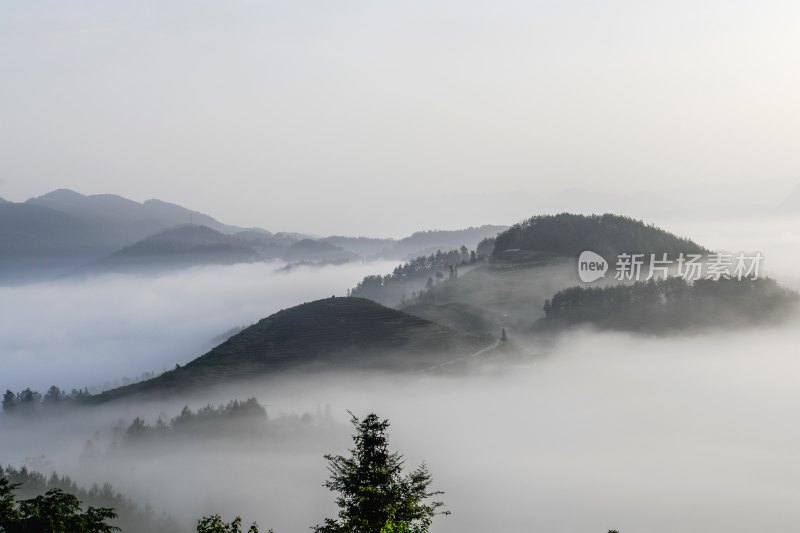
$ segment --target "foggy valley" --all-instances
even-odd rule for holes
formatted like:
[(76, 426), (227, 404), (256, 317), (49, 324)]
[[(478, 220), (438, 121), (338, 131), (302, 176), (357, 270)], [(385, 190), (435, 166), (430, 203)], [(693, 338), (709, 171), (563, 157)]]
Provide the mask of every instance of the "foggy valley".
[(798, 164), (800, 3), (571, 1), (250, 2), (7, 1), (0, 10), (0, 533), (738, 533), (795, 531), (800, 481), (800, 432), (793, 420), (800, 407), (800, 168)]
[[(452, 515), (436, 520), (436, 531), (538, 530), (589, 531), (604, 527), (632, 530), (719, 529), (742, 532), (758, 526), (778, 529), (792, 517), (793, 486), (800, 480), (790, 461), (800, 435), (788, 421), (800, 401), (792, 392), (799, 365), (794, 358), (800, 317), (793, 313), (785, 321), (737, 331), (713, 329), (654, 336), (577, 327), (547, 339), (510, 326), (507, 352), (421, 372), (327, 370), (219, 384), (167, 397), (136, 397), (26, 417), (0, 415), (0, 447), (5, 465), (68, 476), (82, 487), (108, 482), (122, 495), (172, 517), (181, 531), (190, 531), (197, 517), (214, 512), (284, 531), (300, 531), (333, 513), (332, 501), (322, 482), (328, 474), (322, 454), (345, 451), (349, 445), (349, 415), (374, 411), (391, 420), (391, 440), (411, 465), (426, 461)], [(342, 295), (368, 274), (393, 271), (396, 261), (360, 261), (283, 269), (276, 262), (200, 267), (154, 275), (111, 274), (2, 287), (3, 389), (89, 388), (93, 394), (124, 384), (140, 375), (184, 365), (242, 327), (294, 304)], [(253, 397), (267, 410), (264, 420), (248, 419), (206, 431), (138, 441), (130, 437), (129, 425), (138, 417), (150, 428), (177, 417), (185, 405), (192, 410)], [(574, 265), (557, 263), (521, 271), (534, 294), (574, 284)], [(768, 227), (763, 249), (783, 250), (785, 221)], [(793, 256), (785, 254), (767, 264), (767, 273), (791, 277)], [(750, 249), (749, 234), (726, 227), (727, 249)], [(468, 298), (492, 302), (489, 292)], [(479, 269), (462, 279), (481, 279)]]

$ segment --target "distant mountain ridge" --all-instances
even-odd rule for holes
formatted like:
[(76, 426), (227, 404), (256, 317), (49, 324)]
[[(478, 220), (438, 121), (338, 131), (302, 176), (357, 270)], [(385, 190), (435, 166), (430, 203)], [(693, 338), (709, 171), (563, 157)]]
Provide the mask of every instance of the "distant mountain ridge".
[(162, 231), (77, 270), (75, 275), (115, 272), (132, 272), (145, 273), (207, 265), (227, 265), (280, 259), (290, 261), (331, 261), (353, 259), (355, 255), (331, 244), (306, 239), (298, 241), (285, 235), (249, 230), (229, 235), (201, 225), (184, 225)]
[(159, 200), (150, 200), (142, 204), (116, 195), (83, 195), (67, 189), (60, 189), (21, 203), (6, 202), (0, 203), (0, 282), (33, 280), (52, 277), (91, 262), (165, 229), (195, 220), (223, 232), (233, 233), (242, 229), (220, 223), (210, 216)]
[[(277, 259), (300, 263), (315, 262), (339, 262), (355, 259), (392, 259), (427, 253), (431, 249), (450, 249), (465, 245), (470, 248), (481, 239), (494, 235), (505, 226), (485, 226), (460, 230), (418, 232), (402, 240), (365, 237), (335, 237), (312, 238), (305, 234), (288, 232), (272, 233), (262, 228), (243, 228), (222, 223), (209, 215), (161, 200), (134, 201), (115, 194), (86, 195), (67, 189), (59, 189), (20, 203), (0, 201), (0, 284), (17, 283), (57, 278), (72, 272), (93, 272), (135, 270), (137, 264), (145, 269), (178, 268), (207, 264), (222, 264)], [(205, 227), (230, 238), (218, 238), (216, 243), (192, 243), (189, 234), (174, 233), (170, 236), (161, 234), (183, 226)]]
[(92, 220), (100, 220), (126, 228), (134, 239), (140, 239), (158, 231), (173, 226), (194, 223), (206, 226), (224, 233), (234, 233), (245, 229), (224, 224), (203, 213), (185, 208), (179, 205), (155, 199), (151, 199), (141, 203), (113, 194), (84, 195), (68, 189), (59, 189), (37, 197), (29, 199), (25, 203), (45, 206), (81, 218)]
[(400, 239), (363, 237), (330, 236), (317, 240), (331, 243), (368, 259), (397, 259), (404, 260), (441, 251), (457, 249), (463, 246), (469, 249), (473, 249), (483, 240), (494, 237), (499, 233), (508, 229), (508, 226), (496, 225), (483, 225), (483, 226), (452, 230), (434, 230), (418, 231), (407, 237)]
[(78, 274), (114, 272), (145, 272), (205, 265), (242, 263), (255, 261), (261, 259), (257, 252), (251, 247), (233, 237), (204, 226), (185, 225), (165, 230), (124, 248), (77, 271)]

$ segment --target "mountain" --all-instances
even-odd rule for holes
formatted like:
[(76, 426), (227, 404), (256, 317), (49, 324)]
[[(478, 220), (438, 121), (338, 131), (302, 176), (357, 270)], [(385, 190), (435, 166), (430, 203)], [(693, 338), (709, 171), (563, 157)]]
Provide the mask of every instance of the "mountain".
[(613, 275), (590, 286), (578, 284), (576, 257), (580, 250), (593, 250), (608, 256), (621, 252), (676, 256), (680, 253), (707, 254), (708, 250), (688, 239), (681, 238), (661, 229), (630, 218), (613, 215), (592, 216), (564, 215), (535, 217), (498, 235), (492, 258), (461, 276), (446, 278), (426, 289), (418, 288), (418, 296), (399, 307), (404, 311), (463, 330), (496, 332), (500, 328), (507, 328), (510, 333), (552, 333), (583, 324), (602, 329), (661, 334), (697, 330), (704, 328), (734, 329), (779, 321), (791, 315), (798, 305), (798, 295), (780, 286), (772, 279), (742, 280), (722, 280), (699, 279), (691, 283), (677, 277), (633, 283), (616, 283)]
[(226, 265), (279, 259), (300, 262), (312, 262), (353, 259), (356, 255), (330, 244), (307, 239), (296, 241), (289, 234), (272, 234), (266, 231), (248, 230), (229, 235), (201, 225), (183, 225), (159, 232), (77, 270), (75, 274), (94, 274), (112, 272), (130, 272), (145, 273), (207, 265)]
[(40, 205), (6, 202), (0, 204), (0, 283), (23, 281), (52, 276), (110, 252), (117, 246), (118, 236), (110, 228)]
[(55, 209), (79, 218), (101, 222), (115, 227), (127, 244), (169, 227), (191, 223), (203, 225), (224, 233), (233, 233), (244, 229), (223, 224), (209, 216), (174, 204), (153, 199), (141, 203), (111, 194), (84, 195), (67, 189), (59, 189), (38, 197), (29, 199), (26, 203)]
[(347, 251), (328, 242), (318, 241), (310, 239), (302, 239), (288, 247), (288, 248), (283, 254), (282, 258), (290, 262), (299, 261), (337, 261), (353, 259), (358, 257), (355, 253)]
[(395, 239), (385, 238), (358, 237), (336, 236), (330, 236), (325, 238), (317, 239), (321, 242), (329, 243), (366, 259), (370, 259), (383, 257), (387, 254), (391, 253), (391, 249), (399, 242)]
[[(361, 257), (366, 259), (401, 258), (466, 246), (471, 248), (480, 240), (506, 228), (502, 226), (485, 226), (461, 230), (418, 232), (402, 240), (343, 236), (312, 238), (304, 234), (287, 232), (274, 233), (258, 228), (242, 228), (225, 224), (205, 214), (159, 200), (135, 201), (113, 194), (86, 195), (67, 189), (58, 189), (18, 204), (0, 200), (0, 284), (26, 282), (58, 277), (77, 269), (82, 271), (133, 270), (138, 263), (148, 268), (164, 263), (170, 268), (185, 267), (202, 264), (281, 259), (296, 263), (336, 263)], [(205, 227), (236, 239), (213, 243), (185, 243), (184, 235), (160, 233), (182, 226)], [(214, 249), (200, 249), (213, 245)]]
[(434, 253), (439, 250), (445, 251), (459, 248), (463, 246), (470, 250), (475, 249), (479, 242), (487, 238), (495, 237), (499, 233), (508, 229), (508, 226), (485, 225), (478, 227), (474, 227), (458, 230), (436, 230), (415, 232), (411, 236), (401, 239), (393, 247), (383, 254), (384, 259), (396, 258), (403, 259)]
[(200, 223), (222, 233), (235, 233), (243, 229), (223, 224), (204, 214), (158, 200), (150, 200), (140, 203), (115, 195), (83, 195), (67, 189), (60, 189), (21, 203), (0, 202), (0, 283), (9, 283), (53, 277), (101, 258), (165, 229), (191, 222)]
[(206, 387), (259, 376), (272, 377), (291, 372), (357, 370), (382, 370), (405, 371), (424, 369), (459, 356), (471, 354), (492, 344), (492, 337), (460, 334), (447, 327), (360, 298), (334, 297), (299, 305), (276, 313), (247, 328), (193, 361), (153, 379), (104, 392), (94, 399), (99, 402), (140, 394), (164, 395), (199, 387)]
[(543, 255), (553, 255), (575, 258), (582, 252), (588, 250), (594, 251), (613, 263), (619, 253), (667, 254), (674, 259), (680, 252), (703, 254), (709, 251), (694, 242), (632, 218), (612, 214), (596, 215), (580, 215), (563, 213), (556, 215), (535, 216), (510, 228), (496, 237), (492, 257), (498, 259), (525, 260)]
[[(390, 274), (367, 276), (350, 293), (354, 295), (364, 296), (413, 314), (465, 331), (489, 331), (495, 334), (503, 328), (519, 331), (527, 330), (534, 321), (544, 316), (544, 301), (559, 291), (574, 286), (578, 282), (576, 258), (581, 251), (592, 250), (608, 256), (620, 251), (674, 255), (678, 253), (707, 253), (706, 249), (690, 240), (678, 237), (657, 227), (626, 217), (614, 215), (585, 215), (562, 214), (553, 216), (535, 216), (479, 243), (473, 259), (466, 260), (466, 254), (445, 255), (429, 257), (423, 261), (413, 260), (397, 267)], [(486, 253), (492, 254), (486, 262), (482, 259)], [(611, 279), (596, 283), (600, 285), (610, 283)], [(616, 262), (609, 256), (612, 265)]]
[(124, 248), (79, 270), (78, 273), (124, 272), (128, 271), (139, 272), (156, 271), (212, 264), (234, 264), (262, 260), (262, 256), (251, 246), (233, 236), (224, 234), (205, 226), (185, 225), (163, 231)]
[(328, 242), (367, 259), (408, 259), (443, 251), (457, 249), (464, 246), (472, 251), (482, 240), (495, 237), (499, 233), (508, 229), (508, 226), (486, 225), (478, 227), (473, 227), (457, 230), (432, 230), (416, 232), (409, 236), (401, 239), (335, 236), (317, 239), (321, 242)]

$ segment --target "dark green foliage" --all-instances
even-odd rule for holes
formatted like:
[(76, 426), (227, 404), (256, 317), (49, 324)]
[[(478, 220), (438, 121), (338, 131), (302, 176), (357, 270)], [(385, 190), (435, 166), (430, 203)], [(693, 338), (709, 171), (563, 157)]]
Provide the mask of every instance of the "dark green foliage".
[[(237, 516), (231, 523), (225, 523), (220, 515), (216, 514), (211, 516), (206, 516), (198, 521), (196, 529), (197, 533), (241, 533), (241, 518)], [(258, 533), (258, 526), (254, 522), (247, 531), (247, 533)], [(268, 533), (272, 533), (271, 529)]]
[[(72, 495), (77, 500), (96, 509), (113, 509), (117, 517), (113, 520), (114, 524), (122, 528), (125, 533), (179, 533), (184, 530), (170, 516), (163, 514), (159, 516), (148, 506), (142, 507), (115, 491), (110, 484), (106, 483), (101, 486), (94, 485), (88, 490), (80, 487), (67, 476), (59, 476), (54, 473), (49, 478), (40, 473), (31, 471), (26, 468), (0, 467), (0, 485), (15, 486), (20, 497), (34, 500), (55, 491)], [(13, 502), (13, 494), (10, 498), (7, 490), (3, 496), (3, 490), (0, 486), (0, 516), (9, 509), (8, 501)], [(4, 532), (0, 526), (0, 532)]]
[(20, 413), (26, 414), (31, 413), (36, 409), (41, 400), (41, 396), (38, 392), (32, 391), (29, 387), (17, 395), (15, 410)]
[(16, 400), (16, 396), (11, 390), (7, 390), (3, 396), (2, 404), (2, 408), (4, 412), (11, 412), (15, 408), (17, 404)]
[(0, 476), (0, 531), (4, 531), (3, 527), (6, 522), (14, 521), (18, 519), (19, 515), (15, 505), (14, 491), (17, 486), (16, 484), (12, 484), (10, 480), (3, 476)]
[(779, 286), (773, 279), (740, 280), (723, 278), (719, 280), (702, 279), (690, 284), (681, 278), (674, 277), (664, 279), (602, 287), (572, 287), (558, 292), (544, 304), (546, 318), (536, 323), (538, 328), (589, 323), (605, 328), (638, 331), (660, 331), (709, 327), (737, 327), (777, 320), (785, 316), (798, 301), (798, 294)]
[[(179, 437), (211, 437), (215, 436), (229, 438), (233, 435), (245, 433), (262, 434), (267, 430), (268, 415), (265, 409), (254, 397), (244, 401), (234, 400), (225, 405), (214, 406), (207, 405), (194, 412), (186, 405), (178, 415), (167, 423), (160, 417), (154, 426), (149, 425), (141, 417), (136, 417), (127, 428), (123, 426), (115, 429), (118, 442), (139, 443), (153, 439), (163, 439)], [(310, 422), (312, 418), (307, 413), (300, 421)]]
[[(378, 275), (371, 275), (366, 277), (348, 292), (350, 296), (366, 298), (379, 302), (385, 305), (396, 305), (410, 299), (412, 292), (420, 291), (433, 286), (433, 277), (441, 277), (443, 271), (451, 271), (450, 278), (457, 277), (457, 267), (473, 264), (481, 261), (486, 257), (478, 256), (463, 246), (459, 249), (446, 252), (438, 251), (434, 254), (417, 257), (396, 267), (391, 273), (384, 276)], [(430, 280), (430, 285), (426, 285), (426, 280)]]
[(42, 412), (58, 412), (58, 408), (76, 404), (85, 400), (91, 396), (87, 390), (73, 389), (71, 393), (66, 393), (57, 387), (52, 385), (43, 398), (40, 393), (29, 388), (15, 394), (9, 390), (4, 393), (2, 403), (3, 412), (9, 414), (30, 415)]
[(3, 476), (0, 480), (0, 531), (4, 533), (109, 533), (120, 529), (107, 523), (117, 517), (113, 509), (89, 507), (86, 511), (82, 510), (80, 501), (73, 495), (56, 488), (48, 490), (45, 494), (15, 503), (14, 490), (18, 487)]
[(352, 417), (356, 432), (353, 438), (355, 446), (350, 452), (350, 456), (326, 455), (331, 475), (325, 486), (332, 491), (338, 493), (336, 503), (339, 508), (338, 518), (326, 518), (324, 525), (312, 528), (318, 533), (376, 533), (397, 532), (420, 533), (427, 532), (434, 516), (448, 513), (439, 511), (444, 504), (429, 499), (442, 493), (429, 490), (432, 480), (424, 464), (408, 474), (403, 474), (403, 460), (401, 455), (389, 451), (387, 431), (390, 423), (374, 414), (370, 414), (362, 420)]
[(51, 386), (48, 390), (44, 396), (43, 401), (46, 404), (53, 404), (53, 405), (61, 403), (67, 396), (56, 386)]
[(494, 250), (496, 241), (496, 237), (492, 237), (490, 238), (486, 238), (479, 242), (476, 248), (475, 252), (477, 256), (482, 257), (480, 256), (487, 257), (491, 256)]
[(628, 217), (609, 214), (588, 216), (563, 213), (562, 214), (535, 216), (521, 223), (516, 224), (496, 237), (493, 256), (502, 257), (509, 250), (518, 249), (531, 252), (541, 252), (570, 257), (576, 256), (586, 250), (594, 251), (612, 262), (617, 254), (624, 252), (667, 254), (669, 258), (677, 257), (678, 253), (707, 253), (705, 249), (688, 239), (678, 237), (656, 227)]

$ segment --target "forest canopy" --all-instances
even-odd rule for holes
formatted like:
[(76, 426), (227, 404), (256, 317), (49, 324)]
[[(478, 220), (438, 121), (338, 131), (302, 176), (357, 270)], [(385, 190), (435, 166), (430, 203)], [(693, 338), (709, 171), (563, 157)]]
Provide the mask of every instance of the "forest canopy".
[(548, 253), (563, 256), (576, 256), (586, 250), (594, 251), (610, 261), (618, 254), (623, 252), (651, 254), (667, 254), (671, 259), (681, 253), (703, 254), (709, 251), (687, 238), (679, 237), (655, 226), (632, 218), (613, 214), (593, 215), (580, 215), (564, 213), (555, 215), (539, 215), (514, 225), (496, 237), (493, 257), (502, 257), (511, 250), (518, 250)]
[(740, 280), (732, 279), (702, 279), (689, 283), (678, 276), (663, 279), (601, 287), (576, 286), (558, 292), (544, 303), (545, 318), (538, 321), (534, 327), (540, 330), (589, 323), (602, 328), (652, 332), (709, 327), (736, 327), (775, 321), (785, 317), (797, 304), (800, 299), (797, 293), (782, 287), (774, 279), (765, 278)]

